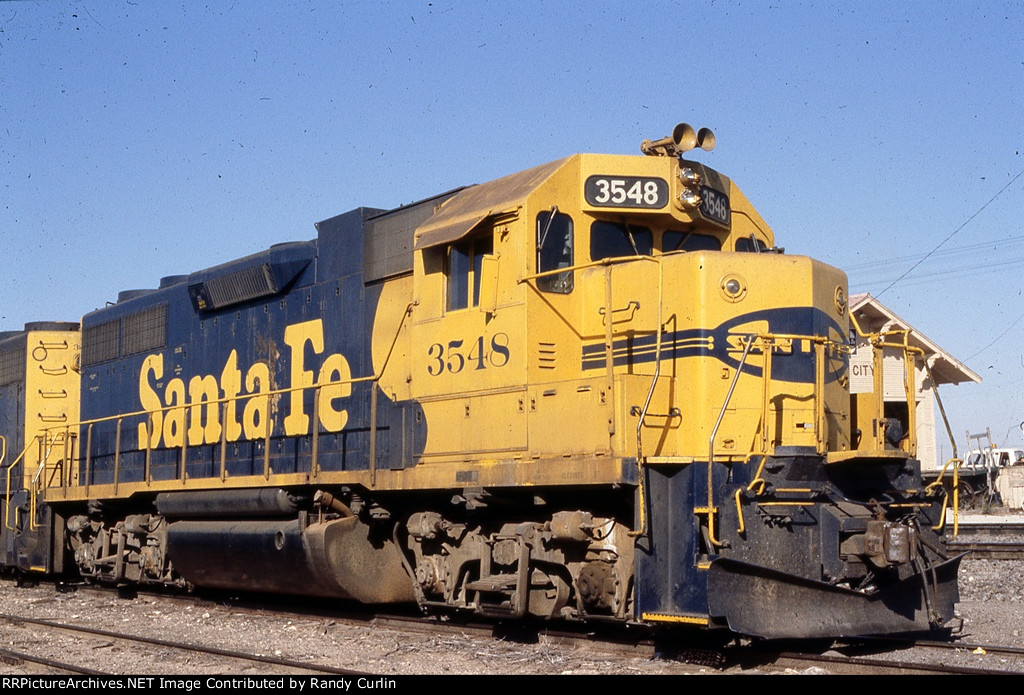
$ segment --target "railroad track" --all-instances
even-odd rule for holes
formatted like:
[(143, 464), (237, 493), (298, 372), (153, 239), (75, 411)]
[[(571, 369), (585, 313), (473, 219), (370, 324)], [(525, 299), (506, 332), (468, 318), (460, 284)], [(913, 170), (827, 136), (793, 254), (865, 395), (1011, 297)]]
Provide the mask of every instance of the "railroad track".
[[(1024, 537), (1024, 516), (1021, 516), (1022, 523), (962, 523), (958, 525), (959, 539), (980, 536), (1006, 537), (1011, 536), (1020, 537)], [(951, 523), (947, 528), (948, 532), (952, 527)]]
[(1013, 541), (975, 541), (962, 539), (948, 543), (949, 550), (955, 553), (970, 552), (972, 556), (977, 559), (1006, 560), (1024, 560), (1024, 543)]
[(118, 593), (102, 587), (41, 583), (20, 587), (0, 582), (0, 601), (6, 615), (0, 614), (0, 634), (10, 651), (0, 655), (0, 674), (33, 673), (29, 664), (45, 662), (47, 672), (122, 674), (253, 674), (306, 673), (399, 675), (432, 673), (495, 674), (700, 672), (708, 661), (682, 660), (656, 660), (653, 643), (628, 634), (617, 639), (594, 639), (593, 628), (585, 632), (492, 623), (473, 624), (457, 621), (426, 620), (416, 614), (380, 615), (361, 608), (347, 612), (343, 603), (318, 601), (262, 601), (260, 597), (220, 594)]
[(983, 522), (979, 523), (959, 524), (957, 537), (947, 539), (949, 550), (957, 553), (970, 552), (972, 558), (998, 560), (1024, 560), (1024, 524), (1000, 522)]
[(25, 663), (44, 667), (48, 673), (56, 672), (61, 674), (80, 675), (93, 675), (97, 676), (110, 675), (105, 672), (26, 652), (6, 649), (0, 649), (0, 663), (14, 667), (24, 667)]
[(788, 651), (778, 652), (770, 662), (776, 668), (783, 668), (790, 664), (818, 665), (833, 675), (843, 674), (856, 675), (1003, 675), (1024, 674), (1024, 666), (1019, 659), (1009, 660), (995, 658), (981, 659), (996, 653), (985, 652), (971, 663), (961, 663), (943, 660), (950, 658), (947, 652), (939, 651), (932, 653), (926, 648), (915, 648), (906, 652), (902, 650), (871, 656), (845, 654), (841, 651), (825, 654), (798, 651), (792, 652)]
[[(367, 671), (378, 674), (431, 673), (455, 652), (470, 653), (469, 660), (453, 661), (451, 673), (508, 673), (507, 664), (521, 664), (517, 673), (750, 673), (799, 672), (818, 667), (829, 673), (958, 673), (967, 674), (1024, 673), (1024, 650), (958, 641), (910, 644), (891, 641), (853, 640), (806, 652), (805, 645), (792, 645), (785, 651), (770, 644), (764, 649), (734, 646), (716, 648), (708, 643), (708, 634), (671, 643), (621, 634), (618, 639), (547, 627), (530, 631), (521, 626), (419, 620), (410, 615), (384, 616), (361, 612), (348, 617), (336, 606), (259, 604), (254, 597), (245, 601), (159, 595), (129, 601), (113, 598), (109, 591), (83, 589), (70, 595), (49, 593), (42, 586), (15, 614), (0, 615), (4, 641), (11, 651), (0, 653), (0, 672), (29, 673), (28, 663), (43, 664), (48, 671), (94, 674), (139, 673), (235, 674), (328, 673), (348, 676)], [(295, 643), (284, 649), (286, 658), (149, 637), (143, 623), (155, 613), (169, 618), (157, 625), (232, 625), (230, 635), (246, 635), (253, 650), (266, 650), (271, 638), (298, 624)], [(318, 653), (299, 643), (313, 631), (321, 637), (315, 641), (336, 646)], [(191, 633), (187, 639), (229, 647), (226, 631), (223, 638)], [(357, 651), (370, 644), (375, 660), (352, 661)], [(102, 618), (102, 628), (74, 625), (83, 611), (82, 620)], [(77, 659), (55, 643), (62, 638), (75, 645)], [(161, 659), (173, 660), (174, 668), (160, 668)], [(556, 669), (552, 671), (541, 668), (547, 659)], [(48, 644), (58, 647), (47, 652), (39, 648)], [(128, 666), (118, 657), (131, 656)], [(123, 631), (111, 628), (132, 625)]]
[[(41, 646), (58, 644), (58, 640), (51, 639), (56, 632), (70, 633), (78, 637), (84, 636), (105, 638), (92, 649), (108, 649), (120, 643), (119, 651), (129, 651), (138, 650), (140, 645), (168, 650), (176, 650), (190, 654), (214, 656), (219, 664), (230, 662), (252, 664), (273, 668), (267, 673), (318, 674), (326, 674), (350, 676), (370, 676), (367, 672), (287, 659), (172, 640), (161, 639), (143, 635), (10, 614), (0, 614), (0, 619), (10, 627), (26, 629), (27, 638), (16, 640), (20, 644)], [(117, 671), (90, 668), (22, 650), (0, 650), (0, 659), (10, 665), (17, 665), (21, 662), (29, 662), (72, 673), (92, 675), (114, 675)]]
[[(268, 598), (258, 595), (224, 598), (213, 592), (202, 594), (180, 593), (158, 589), (148, 590), (142, 587), (122, 596), (126, 598), (146, 597), (187, 607), (213, 606), (228, 607), (234, 615), (265, 616), (272, 614), (280, 618), (303, 619), (316, 618), (378, 628), (389, 628), (397, 631), (441, 636), (456, 635), (513, 642), (535, 643), (568, 648), (580, 648), (597, 654), (643, 658), (654, 658), (658, 650), (649, 633), (612, 626), (602, 630), (593, 626), (555, 625), (535, 625), (467, 620), (440, 620), (436, 617), (428, 617), (415, 610), (391, 613), (375, 612), (360, 604), (328, 605), (302, 597), (285, 597), (277, 595)], [(66, 589), (98, 596), (110, 597), (110, 589), (101, 586), (85, 584)], [(686, 655), (696, 653), (691, 649)]]
[(1024, 648), (1015, 646), (990, 643), (970, 642), (959, 639), (944, 641), (920, 639), (904, 639), (862, 637), (843, 650), (850, 658), (858, 663), (885, 663), (888, 659), (875, 656), (863, 658), (858, 653), (877, 653), (881, 651), (890, 658), (902, 657), (896, 661), (903, 670), (931, 673), (968, 674), (973, 675), (1024, 674)]

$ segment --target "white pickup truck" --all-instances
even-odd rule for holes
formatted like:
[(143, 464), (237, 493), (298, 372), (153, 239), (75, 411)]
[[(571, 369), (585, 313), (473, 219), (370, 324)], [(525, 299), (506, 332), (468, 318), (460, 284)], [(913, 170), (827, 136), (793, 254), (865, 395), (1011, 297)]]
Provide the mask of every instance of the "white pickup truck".
[(1024, 449), (1002, 448), (990, 448), (988, 449), (974, 449), (966, 452), (961, 470), (961, 474), (968, 470), (980, 472), (990, 469), (997, 469), (1012, 465), (1024, 463)]

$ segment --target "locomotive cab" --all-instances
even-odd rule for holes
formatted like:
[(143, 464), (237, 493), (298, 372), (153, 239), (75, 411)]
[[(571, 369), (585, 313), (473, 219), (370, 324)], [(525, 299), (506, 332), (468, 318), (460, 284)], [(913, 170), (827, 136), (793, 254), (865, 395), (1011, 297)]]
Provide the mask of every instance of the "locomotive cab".
[[(840, 271), (806, 257), (781, 255), (767, 225), (731, 180), (696, 162), (674, 157), (575, 156), (458, 193), (417, 230), (411, 341), (425, 358), (408, 378), (409, 395), (450, 425), (428, 437), (422, 460), (471, 489), (499, 496), (518, 480), (528, 480), (548, 506), (520, 517), (543, 519), (544, 545), (517, 539), (519, 558), (491, 571), (492, 553), (442, 551), (421, 534), (411, 543), (424, 589), (450, 605), (527, 605), (536, 593), (566, 594), (561, 602), (534, 600), (534, 609), (576, 617), (610, 614), (642, 620), (728, 626), (743, 633), (781, 636), (925, 629), (951, 618), (957, 560), (925, 555), (936, 533), (909, 523), (903, 509), (915, 509), (927, 524), (941, 524), (942, 500), (900, 492), (895, 503), (870, 508), (866, 489), (885, 480), (892, 490), (921, 488), (917, 464), (904, 452), (881, 452), (852, 440), (846, 276)], [(941, 567), (925, 598), (905, 615), (865, 616), (861, 603), (909, 591), (905, 581), (919, 563)], [(536, 550), (532, 572), (549, 561), (562, 569), (543, 573), (532, 594), (513, 578), (533, 547), (568, 543), (550, 530), (583, 513), (589, 516), (571, 535), (578, 545), (554, 559)], [(764, 619), (775, 612), (750, 598), (765, 591), (790, 591), (804, 606), (785, 625)], [(558, 508), (565, 480), (589, 491), (589, 509)], [(468, 572), (479, 575), (459, 590), (437, 577)], [(622, 486), (636, 491), (629, 505), (608, 493)], [(478, 547), (519, 533), (505, 528)], [(833, 606), (829, 619), (821, 619), (816, 605)]]
[[(416, 233), (416, 265), (409, 342), (420, 349), (411, 361), (412, 373), (389, 382), (393, 388), (443, 411), (443, 418), (460, 426), (439, 432), (424, 448), (425, 460), (444, 461), (476, 451), (481, 462), (510, 456), (528, 461), (585, 457), (702, 456), (740, 358), (747, 373), (762, 372), (771, 360), (777, 373), (795, 372), (786, 389), (764, 394), (763, 402), (731, 404), (717, 432), (719, 454), (744, 456), (753, 449), (784, 445), (843, 451), (849, 448), (849, 396), (845, 389), (846, 282), (843, 273), (810, 259), (775, 254), (771, 231), (730, 180), (699, 164), (674, 159), (579, 155), (464, 191), (445, 203)], [(820, 334), (830, 342), (819, 397), (806, 358)], [(772, 432), (758, 424), (765, 406), (778, 414)], [(680, 383), (686, 386), (688, 417), (679, 415)], [(778, 336), (768, 352), (751, 337)], [(572, 431), (550, 425), (572, 420)]]

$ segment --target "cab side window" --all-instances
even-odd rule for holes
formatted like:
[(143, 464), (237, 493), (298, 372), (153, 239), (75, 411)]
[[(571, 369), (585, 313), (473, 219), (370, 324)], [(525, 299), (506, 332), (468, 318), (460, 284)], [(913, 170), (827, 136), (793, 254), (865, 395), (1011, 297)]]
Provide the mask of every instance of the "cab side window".
[(488, 235), (463, 241), (449, 247), (447, 262), (447, 310), (452, 311), (479, 305), (482, 257), (493, 253), (493, 238)]
[[(537, 218), (537, 273), (543, 273), (573, 266), (573, 222), (571, 216), (553, 210), (541, 212)], [(537, 287), (543, 291), (567, 294), (573, 290), (573, 271), (568, 271), (537, 278)]]

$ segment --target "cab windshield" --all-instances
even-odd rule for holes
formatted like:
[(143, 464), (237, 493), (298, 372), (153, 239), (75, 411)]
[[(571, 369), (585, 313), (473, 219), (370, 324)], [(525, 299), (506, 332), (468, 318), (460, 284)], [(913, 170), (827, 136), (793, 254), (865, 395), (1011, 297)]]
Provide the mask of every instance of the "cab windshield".
[(591, 260), (636, 256), (651, 256), (656, 250), (662, 253), (681, 251), (721, 250), (723, 242), (715, 236), (686, 231), (670, 230), (652, 231), (650, 228), (625, 222), (612, 222), (604, 220), (596, 220), (591, 224), (590, 245)]

